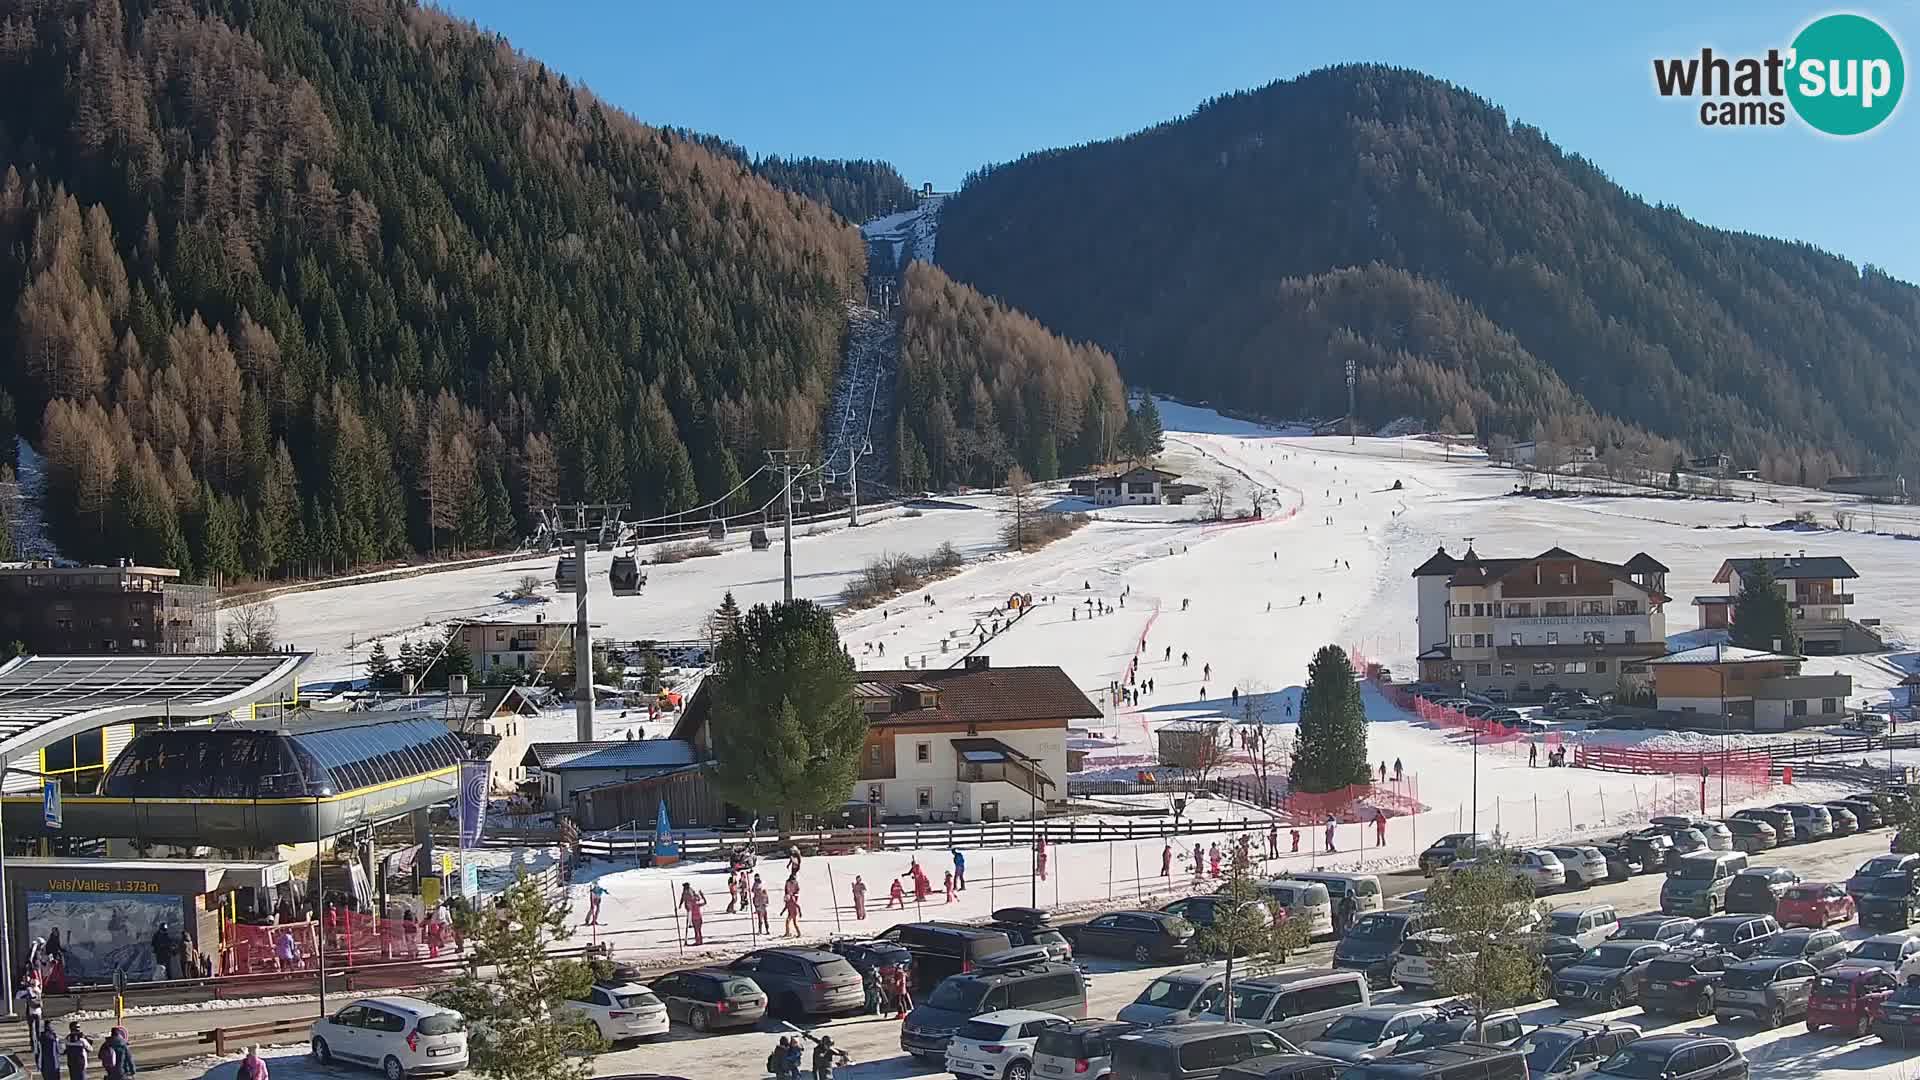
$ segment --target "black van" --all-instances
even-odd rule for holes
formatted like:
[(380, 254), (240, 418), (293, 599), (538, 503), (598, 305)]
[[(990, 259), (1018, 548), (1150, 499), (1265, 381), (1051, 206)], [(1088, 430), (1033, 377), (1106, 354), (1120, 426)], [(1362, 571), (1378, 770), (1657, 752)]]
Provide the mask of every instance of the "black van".
[(971, 971), (982, 957), (1009, 950), (1014, 945), (1005, 931), (952, 923), (924, 922), (894, 925), (878, 935), (876, 939), (904, 946), (913, 956), (911, 971), (914, 997), (918, 998), (929, 992), (947, 977)]
[(1477, 1043), (1456, 1043), (1449, 1045), (1357, 1064), (1342, 1074), (1342, 1080), (1529, 1080), (1525, 1055), (1517, 1048)]
[(1087, 1017), (1086, 983), (1077, 966), (1046, 960), (1042, 949), (1027, 949), (1007, 953), (1004, 965), (991, 959), (975, 969), (945, 979), (910, 1012), (900, 1027), (900, 1047), (906, 1052), (927, 1061), (943, 1058), (947, 1042), (960, 1027), (975, 1016), (1008, 1009), (1033, 1010), (1078, 1020)]
[(1295, 1052), (1295, 1048), (1263, 1029), (1241, 1024), (1206, 1021), (1191, 1021), (1119, 1036), (1112, 1043), (1112, 1080), (1218, 1080), (1226, 1068), (1257, 1058)]
[(1349, 1067), (1347, 1062), (1309, 1054), (1283, 1054), (1248, 1060), (1227, 1068), (1220, 1073), (1220, 1080), (1330, 1080)]

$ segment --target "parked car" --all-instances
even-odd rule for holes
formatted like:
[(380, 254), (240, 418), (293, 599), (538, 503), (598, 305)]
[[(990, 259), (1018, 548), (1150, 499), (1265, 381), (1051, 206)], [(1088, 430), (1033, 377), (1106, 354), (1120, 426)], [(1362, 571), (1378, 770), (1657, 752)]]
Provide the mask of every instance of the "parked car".
[(1871, 1031), (1883, 1041), (1902, 1047), (1911, 1046), (1916, 1039), (1920, 1039), (1920, 986), (1909, 984), (1900, 986), (1873, 1006)]
[(1800, 803), (1785, 803), (1776, 807), (1788, 812), (1792, 816), (1795, 840), (1802, 841), (1824, 839), (1834, 835), (1832, 813), (1824, 806)]
[(1536, 893), (1547, 893), (1564, 887), (1566, 883), (1565, 867), (1553, 853), (1546, 849), (1509, 849), (1498, 853), (1478, 855), (1473, 858), (1457, 860), (1445, 869), (1451, 872), (1480, 865), (1487, 860), (1497, 858), (1506, 860), (1506, 864), (1516, 876), (1528, 882)]
[(1884, 1003), (1898, 986), (1894, 975), (1878, 968), (1837, 968), (1823, 973), (1816, 979), (1810, 999), (1806, 1020), (1806, 1027), (1811, 1033), (1830, 1026), (1856, 1037), (1867, 1031)]
[(1331, 894), (1325, 885), (1311, 881), (1283, 878), (1267, 882), (1260, 887), (1267, 902), (1285, 912), (1288, 919), (1301, 919), (1306, 921), (1311, 936), (1317, 938), (1333, 936), (1333, 926)]
[(1730, 914), (1776, 914), (1780, 900), (1801, 878), (1792, 870), (1775, 866), (1749, 867), (1737, 874), (1728, 887), (1723, 910)]
[(1634, 1025), (1617, 1022), (1593, 1022), (1574, 1020), (1540, 1026), (1510, 1044), (1525, 1053), (1529, 1077), (1544, 1080), (1571, 1080), (1597, 1070), (1606, 1060), (1626, 1046), (1642, 1037), (1641, 1029)]
[(1720, 983), (1715, 1006), (1715, 1017), (1723, 1023), (1739, 1019), (1752, 1019), (1770, 1028), (1782, 1026), (1789, 1020), (1804, 1016), (1817, 972), (1810, 963), (1798, 959), (1761, 957), (1728, 965)]
[(1262, 1028), (1247, 1024), (1195, 1021), (1122, 1034), (1111, 1040), (1113, 1075), (1134, 1080), (1219, 1080), (1225, 1069), (1247, 1061), (1292, 1052), (1292, 1048)]
[(1717, 985), (1724, 972), (1726, 957), (1718, 950), (1685, 950), (1654, 958), (1647, 966), (1640, 990), (1640, 1007), (1649, 1014), (1673, 1014), (1705, 1017), (1713, 1014)]
[(1602, 720), (1607, 714), (1605, 708), (1598, 704), (1576, 704), (1562, 707), (1553, 714), (1553, 718), (1562, 722), (1592, 722)]
[(1841, 885), (1829, 882), (1802, 882), (1787, 887), (1781, 895), (1776, 908), (1776, 916), (1784, 927), (1802, 926), (1823, 928), (1832, 924), (1850, 922), (1856, 914), (1856, 902)]
[(1669, 858), (1669, 871), (1672, 867), (1672, 858), (1710, 850), (1710, 846), (1705, 835), (1701, 830), (1689, 827), (1666, 828), (1661, 831), (1673, 842), (1673, 855)]
[(1692, 1034), (1646, 1036), (1624, 1048), (1602, 1065), (1594, 1075), (1621, 1080), (1749, 1080), (1750, 1067), (1737, 1045), (1727, 1039)]
[(1638, 831), (1626, 834), (1616, 839), (1616, 843), (1624, 844), (1641, 863), (1644, 873), (1663, 873), (1668, 868), (1669, 860), (1676, 857), (1673, 839), (1661, 832)]
[(1906, 932), (1897, 932), (1878, 935), (1859, 942), (1842, 962), (1842, 966), (1857, 968), (1876, 967), (1900, 977), (1903, 965), (1920, 952), (1920, 937)]
[(1333, 967), (1362, 971), (1375, 988), (1392, 985), (1394, 963), (1401, 944), (1410, 936), (1424, 928), (1424, 918), (1418, 911), (1399, 910), (1378, 912), (1361, 916), (1335, 944)]
[(910, 972), (912, 963), (912, 954), (907, 948), (894, 942), (877, 939), (858, 938), (833, 940), (825, 947), (847, 960), (860, 974), (895, 966)]
[(1827, 802), (1830, 808), (1844, 808), (1850, 811), (1856, 818), (1860, 831), (1869, 831), (1879, 829), (1885, 824), (1884, 815), (1877, 804), (1864, 796), (1851, 796)]
[(1868, 891), (1870, 886), (1886, 875), (1901, 874), (1910, 877), (1920, 873), (1920, 854), (1890, 854), (1872, 857), (1861, 864), (1845, 883), (1846, 890), (1858, 900)]
[[(1331, 1024), (1350, 1011), (1372, 1004), (1367, 981), (1358, 971), (1293, 971), (1235, 982), (1232, 988), (1234, 1020), (1263, 1027), (1296, 1047), (1320, 1037)], [(1211, 1005), (1205, 1019), (1225, 1021), (1225, 999)]]
[(1355, 1009), (1338, 1018), (1317, 1038), (1303, 1043), (1300, 1048), (1306, 1052), (1350, 1062), (1388, 1056), (1421, 1024), (1439, 1016), (1438, 1010), (1430, 1007), (1397, 1004), (1369, 1006)]
[(1009, 950), (1014, 946), (1005, 932), (977, 926), (933, 921), (897, 924), (876, 935), (880, 940), (899, 945), (909, 950), (913, 958), (911, 969), (912, 989), (916, 998), (925, 995), (946, 978), (969, 970), (984, 957)]
[(1764, 946), (1768, 938), (1780, 932), (1780, 927), (1776, 919), (1769, 915), (1720, 915), (1700, 921), (1691, 936), (1693, 945), (1720, 949), (1739, 959), (1745, 959), (1758, 953)]
[(1134, 1001), (1120, 1010), (1118, 1019), (1144, 1026), (1149, 1026), (1198, 1019), (1219, 996), (1224, 982), (1225, 964), (1213, 964), (1183, 969), (1160, 976), (1141, 991)]
[(1865, 883), (1858, 892), (1853, 892), (1856, 883), (1849, 881), (1849, 891), (1855, 897), (1858, 920), (1863, 929), (1894, 930), (1903, 931), (1915, 921), (1916, 915), (1920, 915), (1920, 873), (1897, 872), (1881, 875)]
[(1542, 946), (1543, 957), (1550, 970), (1557, 970), (1577, 960), (1591, 947), (1607, 940), (1619, 926), (1618, 916), (1612, 905), (1590, 905), (1556, 910), (1548, 915)]
[(1794, 818), (1790, 811), (1777, 807), (1768, 808), (1752, 808), (1736, 811), (1729, 819), (1729, 823), (1733, 820), (1744, 820), (1757, 821), (1767, 825), (1775, 832), (1776, 845), (1787, 845), (1796, 840)]
[(592, 1022), (603, 1040), (610, 1044), (653, 1038), (666, 1034), (669, 1029), (669, 1015), (665, 1003), (647, 987), (631, 983), (595, 984), (580, 998), (571, 1000), (564, 1006), (565, 1010)]
[[(1727, 906), (1729, 889), (1736, 876), (1746, 869), (1746, 855), (1735, 852), (1713, 852), (1700, 850), (1683, 855), (1670, 866), (1660, 894), (1661, 911), (1665, 913), (1711, 915)], [(1698, 836), (1697, 830), (1684, 830)]]
[(1606, 880), (1610, 883), (1626, 881), (1645, 870), (1638, 855), (1626, 845), (1609, 842), (1594, 845), (1605, 859), (1607, 868)]
[(1384, 910), (1384, 900), (1378, 877), (1374, 875), (1325, 872), (1292, 873), (1290, 880), (1321, 884), (1327, 889), (1330, 902), (1337, 906), (1350, 897), (1353, 901), (1353, 911), (1356, 917)]
[[(1163, 905), (1161, 911), (1184, 919), (1196, 928), (1195, 942), (1190, 951), (1193, 957), (1218, 955), (1199, 944), (1205, 932), (1213, 926), (1222, 913), (1233, 908), (1233, 903), (1225, 894), (1208, 894), (1188, 897)], [(1265, 904), (1254, 903), (1249, 906), (1250, 914), (1264, 925), (1271, 919)]]
[(1599, 848), (1589, 845), (1566, 845), (1547, 848), (1561, 861), (1565, 871), (1566, 885), (1570, 888), (1584, 888), (1607, 882), (1611, 877), (1608, 858)]
[(324, 1066), (338, 1060), (379, 1069), (388, 1080), (403, 1080), (407, 1077), (459, 1073), (468, 1066), (468, 1038), (464, 1016), (457, 1011), (414, 997), (384, 996), (361, 999), (313, 1022), (310, 1033), (311, 1053)]
[(1804, 959), (1818, 970), (1826, 970), (1846, 958), (1852, 947), (1836, 929), (1790, 929), (1773, 936), (1759, 953), (1759, 957)]
[(666, 1004), (670, 1020), (685, 1023), (696, 1032), (757, 1025), (767, 1012), (767, 997), (755, 981), (723, 968), (703, 968), (674, 972), (651, 980), (648, 987)]
[(1067, 1026), (1066, 1018), (1044, 1012), (1016, 1008), (981, 1014), (964, 1022), (947, 1043), (944, 1062), (946, 1070), (957, 1077), (979, 1077), (988, 1080), (1027, 1080), (1031, 1076), (1036, 1043), (1043, 1031)]
[(1677, 946), (1689, 939), (1698, 921), (1690, 917), (1659, 914), (1644, 914), (1621, 919), (1610, 941), (1653, 941)]
[(1041, 907), (1009, 907), (995, 910), (986, 926), (1006, 933), (1013, 947), (1040, 947), (1046, 950), (1050, 959), (1061, 962), (1069, 962), (1074, 958), (1072, 945), (1051, 920), (1051, 913)]
[(1009, 950), (1005, 959), (991, 958), (977, 963), (971, 971), (946, 978), (923, 1000), (919, 1001), (900, 1026), (900, 1049), (925, 1061), (943, 1059), (948, 1042), (966, 1021), (980, 1015), (1018, 1008), (1069, 1018), (1084, 1018), (1086, 1011), (1086, 984), (1076, 966), (1047, 960), (1039, 952), (1023, 955)]
[(1771, 849), (1779, 845), (1778, 834), (1767, 822), (1752, 819), (1732, 817), (1722, 823), (1729, 831), (1732, 842), (1733, 850), (1744, 852), (1750, 855)]
[(1860, 831), (1859, 821), (1850, 808), (1837, 802), (1828, 802), (1817, 805), (1827, 810), (1832, 822), (1832, 836), (1836, 838), (1853, 835)]
[(1085, 1077), (1091, 1080), (1102, 1080), (1111, 1074), (1112, 1039), (1138, 1029), (1138, 1025), (1116, 1020), (1084, 1019), (1042, 1029), (1033, 1047), (1032, 1074), (1043, 1077)]
[(1459, 859), (1472, 857), (1475, 851), (1494, 847), (1492, 839), (1488, 834), (1468, 833), (1456, 833), (1442, 836), (1423, 851), (1418, 860), (1420, 871), (1428, 877)]
[(1356, 1064), (1341, 1074), (1340, 1080), (1526, 1080), (1526, 1058), (1518, 1049), (1478, 1043), (1461, 1042), (1397, 1055), (1384, 1059)]
[(1623, 730), (1634, 731), (1646, 729), (1648, 723), (1647, 718), (1641, 715), (1622, 713), (1611, 713), (1596, 721), (1591, 722), (1590, 727), (1597, 730)]
[(1518, 1015), (1510, 1011), (1494, 1012), (1479, 1021), (1459, 1009), (1425, 1021), (1400, 1043), (1395, 1055), (1410, 1054), (1468, 1041), (1491, 1044), (1506, 1044), (1521, 1036), (1522, 1028)]
[(774, 947), (751, 951), (728, 964), (729, 970), (752, 979), (767, 994), (770, 1012), (777, 1016), (795, 1019), (805, 1016), (824, 1016), (858, 1011), (864, 1008), (864, 987), (861, 975), (846, 959), (824, 949), (792, 947)]
[(1348, 1067), (1347, 1063), (1310, 1054), (1280, 1054), (1249, 1059), (1228, 1067), (1219, 1074), (1219, 1080), (1333, 1080)]
[(1129, 957), (1139, 963), (1158, 962), (1177, 962), (1186, 958), (1192, 948), (1195, 932), (1193, 925), (1177, 915), (1156, 911), (1120, 911), (1100, 915), (1087, 922), (1063, 925), (1060, 929), (1079, 954)]
[(1628, 940), (1607, 941), (1588, 950), (1573, 963), (1555, 972), (1551, 994), (1564, 1007), (1572, 1008), (1596, 1004), (1609, 1009), (1620, 1008), (1639, 999), (1649, 964), (1670, 952), (1670, 946), (1660, 942)]
[(1451, 942), (1451, 936), (1439, 931), (1422, 931), (1408, 937), (1398, 949), (1392, 975), (1393, 981), (1403, 987), (1431, 990), (1437, 987), (1439, 975), (1436, 958), (1444, 953)]
[(1731, 831), (1724, 823), (1701, 816), (1668, 816), (1652, 818), (1650, 824), (1673, 828), (1689, 828), (1700, 833), (1707, 843), (1707, 851), (1726, 851), (1735, 850)]

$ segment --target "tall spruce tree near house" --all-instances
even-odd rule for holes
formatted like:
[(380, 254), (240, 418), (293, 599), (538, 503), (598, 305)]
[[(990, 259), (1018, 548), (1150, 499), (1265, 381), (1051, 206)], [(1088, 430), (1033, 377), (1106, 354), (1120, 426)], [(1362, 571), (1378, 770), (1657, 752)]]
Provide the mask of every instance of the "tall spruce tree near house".
[(1336, 645), (1327, 645), (1318, 650), (1310, 664), (1293, 754), (1290, 782), (1295, 790), (1311, 792), (1331, 791), (1368, 780), (1369, 770), (1365, 714), (1352, 663), (1343, 649)]
[(1154, 397), (1147, 393), (1129, 414), (1124, 434), (1125, 448), (1132, 456), (1144, 460), (1156, 458), (1164, 450), (1164, 428)]
[(371, 648), (366, 667), (367, 676), (372, 687), (376, 689), (384, 689), (390, 686), (395, 676), (394, 663), (386, 650), (383, 642), (376, 641)]
[(1798, 652), (1799, 640), (1793, 624), (1793, 612), (1788, 598), (1780, 592), (1770, 564), (1759, 559), (1749, 574), (1742, 575), (1742, 588), (1734, 606), (1731, 638), (1734, 645), (1762, 651)]
[(855, 673), (851, 658), (842, 650), (831, 614), (807, 600), (755, 606), (741, 618), (736, 630), (719, 640), (712, 674), (709, 728), (716, 764), (714, 782), (721, 794), (735, 805), (778, 814), (783, 830), (799, 815), (822, 813), (843, 806), (856, 779), (869, 724), (853, 696)]

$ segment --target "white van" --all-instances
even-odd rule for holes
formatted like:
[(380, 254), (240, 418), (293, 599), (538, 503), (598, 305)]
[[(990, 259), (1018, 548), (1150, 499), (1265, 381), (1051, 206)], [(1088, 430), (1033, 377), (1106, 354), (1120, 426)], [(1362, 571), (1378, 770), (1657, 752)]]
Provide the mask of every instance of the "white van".
[(1332, 937), (1334, 931), (1329, 887), (1319, 882), (1292, 878), (1281, 878), (1266, 883), (1262, 889), (1268, 901), (1286, 912), (1289, 919), (1306, 919), (1310, 928), (1310, 937)]
[(1315, 872), (1293, 874), (1293, 880), (1313, 882), (1325, 885), (1328, 890), (1331, 902), (1337, 905), (1347, 896), (1351, 896), (1355, 903), (1354, 915), (1356, 919), (1368, 913), (1384, 910), (1383, 896), (1378, 877), (1371, 875)]
[(468, 1040), (464, 1018), (460, 1012), (413, 997), (396, 996), (365, 998), (313, 1023), (310, 1038), (313, 1055), (324, 1066), (339, 1058), (379, 1070), (390, 1080), (439, 1073), (452, 1074), (465, 1070), (468, 1064)]

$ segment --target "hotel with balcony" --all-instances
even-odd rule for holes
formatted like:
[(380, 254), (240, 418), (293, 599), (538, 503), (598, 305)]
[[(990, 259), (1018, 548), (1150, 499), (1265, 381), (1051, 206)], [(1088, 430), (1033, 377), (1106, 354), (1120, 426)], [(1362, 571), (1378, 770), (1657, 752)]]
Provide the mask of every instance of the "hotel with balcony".
[(1808, 556), (1803, 550), (1796, 555), (1768, 558), (1739, 558), (1726, 560), (1712, 580), (1726, 589), (1723, 593), (1694, 597), (1693, 603), (1700, 608), (1701, 628), (1728, 628), (1733, 622), (1735, 605), (1747, 579), (1763, 563), (1771, 572), (1777, 590), (1790, 601), (1802, 652), (1811, 655), (1831, 655), (1881, 651), (1886, 647), (1876, 632), (1849, 616), (1855, 597), (1849, 584), (1860, 576), (1843, 557), (1833, 556)]
[(1621, 675), (1644, 675), (1646, 662), (1665, 653), (1666, 566), (1642, 552), (1619, 564), (1586, 558), (1557, 547), (1532, 557), (1483, 558), (1470, 546), (1457, 560), (1442, 547), (1413, 573), (1418, 597), (1419, 667), (1422, 681), (1464, 684), (1471, 692), (1498, 688), (1523, 699), (1557, 689), (1580, 689), (1596, 694), (1615, 690)]

